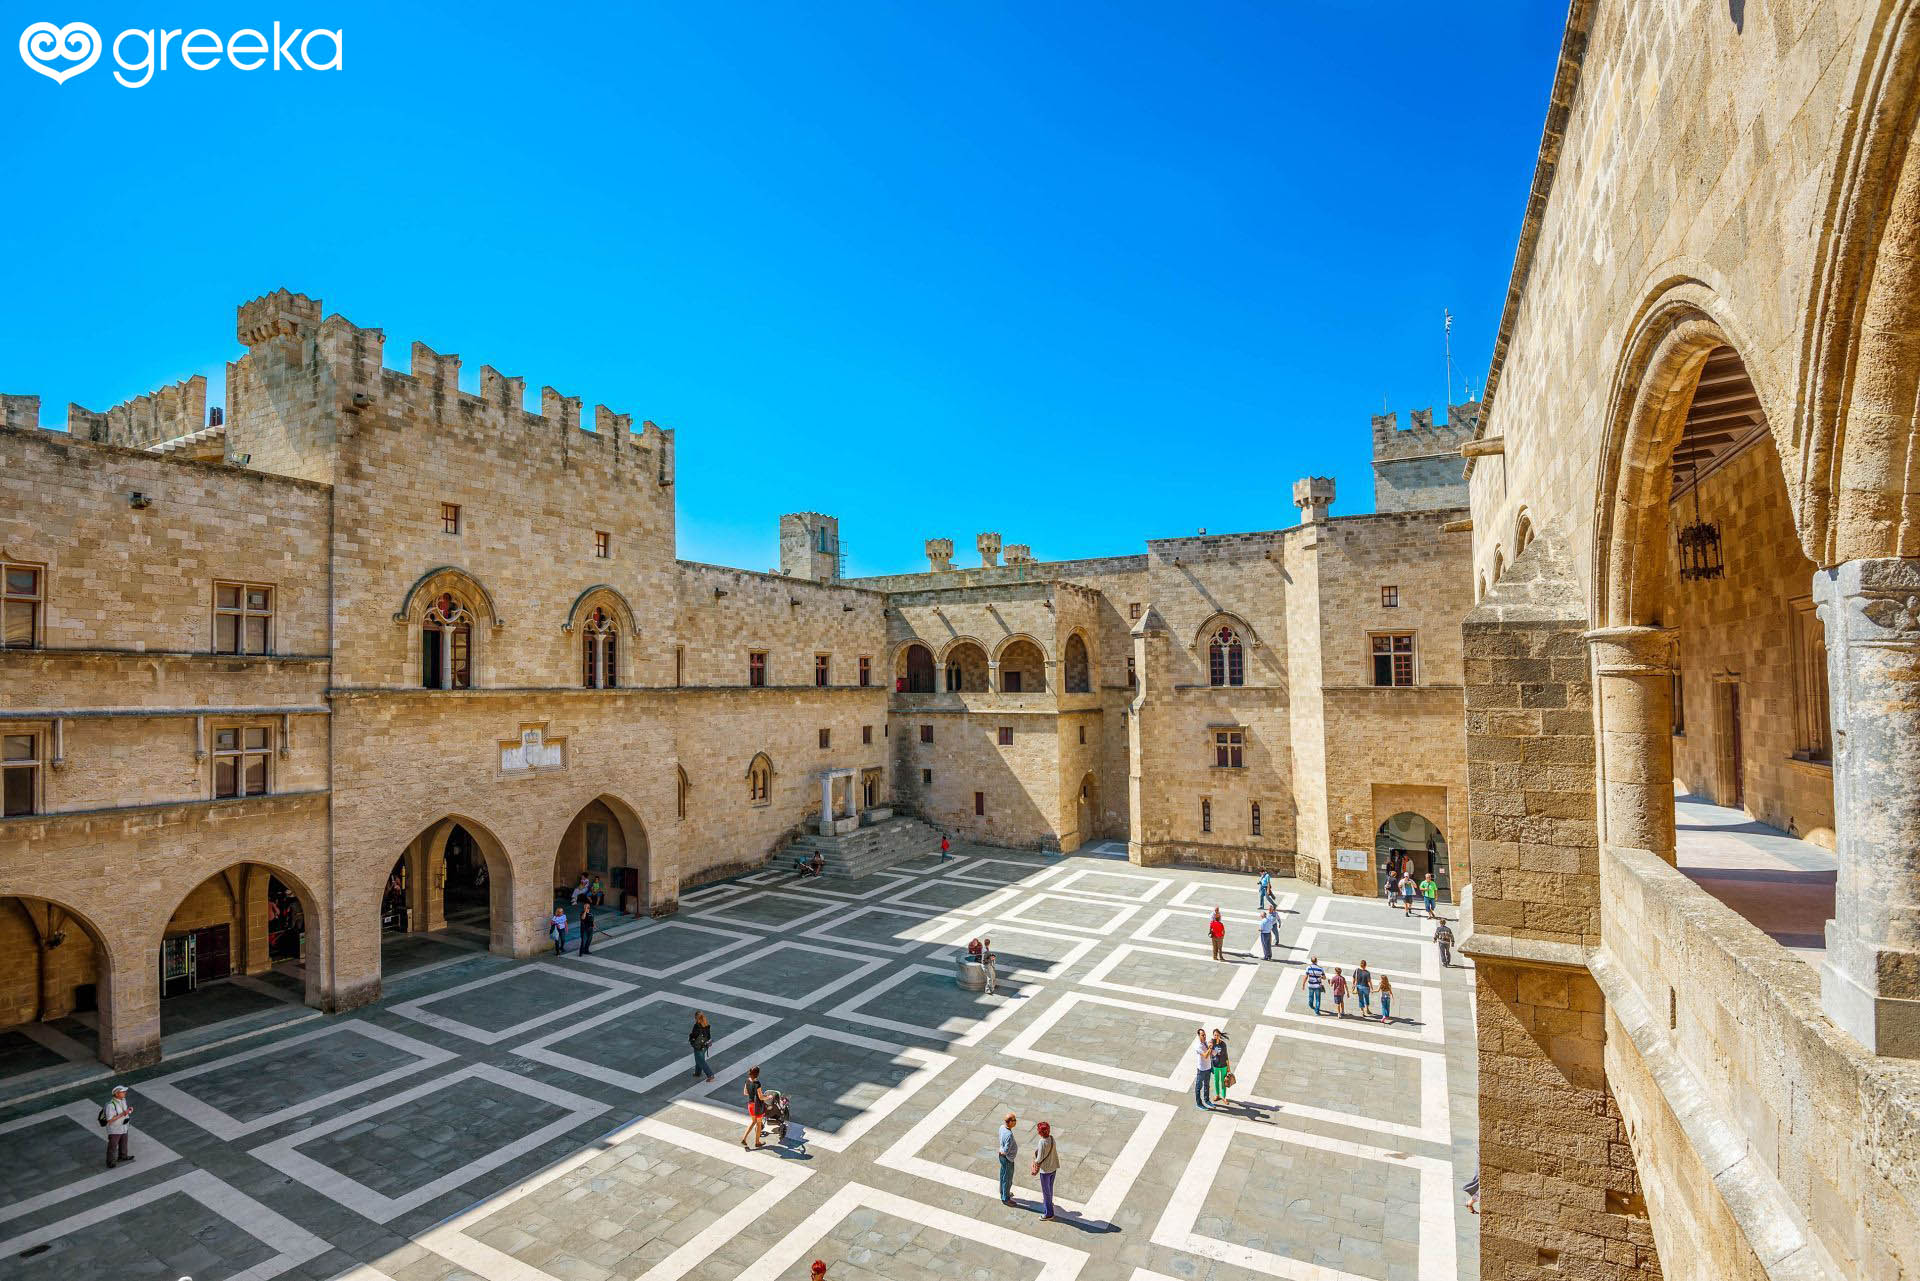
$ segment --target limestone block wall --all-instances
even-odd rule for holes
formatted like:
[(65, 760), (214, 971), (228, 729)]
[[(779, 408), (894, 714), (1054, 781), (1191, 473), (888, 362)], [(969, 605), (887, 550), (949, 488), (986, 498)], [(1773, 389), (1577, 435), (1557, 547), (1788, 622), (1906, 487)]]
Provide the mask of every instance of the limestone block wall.
[[(330, 484), (336, 476), (336, 410), (351, 406), (355, 387), (338, 385), (332, 366), (318, 359), (322, 310), (321, 301), (279, 289), (241, 305), (236, 320), (237, 337), (250, 351), (241, 359), (228, 362), (226, 374), (227, 447), (230, 456), (249, 456), (249, 469)], [(335, 343), (334, 351), (345, 353), (362, 378), (380, 367), (383, 336), (378, 330), (349, 330)]]
[(1399, 428), (1395, 412), (1372, 417), (1375, 511), (1385, 513), (1461, 507), (1467, 504), (1464, 461), (1458, 451), (1461, 444), (1472, 437), (1479, 415), (1479, 402), (1468, 402), (1448, 407), (1447, 420), (1441, 424), (1434, 423), (1432, 409), (1414, 410), (1408, 428)]
[(283, 720), (277, 715), (208, 715), (202, 741), (191, 716), (146, 717), (130, 716), (67, 718), (60, 740), (64, 765), (51, 767), (50, 721), (8, 722), (13, 732), (22, 727), (43, 735), (40, 808), (49, 813), (104, 810), (116, 807), (186, 802), (211, 802), (214, 798), (214, 737), (219, 728), (265, 728), (271, 748), (268, 760), (268, 790), (273, 793), (323, 791), (328, 787), (328, 716), (323, 713), (291, 717), (291, 747), (282, 755)]
[[(676, 563), (678, 604), (672, 641), (681, 648), (681, 683), (687, 687), (748, 685), (750, 651), (760, 650), (767, 654), (766, 682), (769, 687), (813, 687), (816, 654), (829, 655), (829, 681), (833, 687), (857, 686), (860, 657), (871, 658), (872, 689), (891, 689), (884, 597), (870, 591), (812, 583), (799, 579), (682, 561)], [(672, 683), (672, 653), (667, 656), (667, 685)]]
[[(1825, 659), (1815, 667), (1822, 684), (1811, 688), (1795, 665), (1796, 626), (1824, 635), (1819, 621), (1810, 613), (1813, 566), (1802, 551), (1786, 501), (1777, 453), (1767, 437), (1701, 481), (1700, 511), (1719, 525), (1728, 568), (1724, 578), (1671, 585), (1667, 598), (1674, 602), (1685, 713), (1682, 732), (1673, 741), (1675, 777), (1687, 790), (1727, 805), (1736, 804), (1731, 775), (1731, 727), (1722, 713), (1722, 685), (1734, 685), (1739, 695), (1744, 809), (1763, 822), (1832, 848), (1834, 815), (1831, 764), (1805, 759), (1800, 704), (1806, 698), (1824, 696)], [(1674, 506), (1674, 527), (1692, 521), (1693, 501), (1690, 495)]]
[(1464, 748), (1461, 731), (1464, 712), (1462, 693), (1458, 687), (1407, 689), (1337, 688), (1325, 691), (1325, 786), (1331, 850), (1363, 851), (1368, 858), (1366, 869), (1342, 870), (1330, 853), (1325, 857), (1332, 889), (1339, 894), (1377, 895), (1376, 834), (1381, 823), (1403, 811), (1417, 812), (1441, 829), (1448, 842), (1449, 888), (1455, 902), (1471, 878), (1471, 853)]
[[(1060, 849), (1063, 835), (1078, 828), (1070, 803), (1063, 816), (1063, 794), (1071, 803), (1080, 776), (1067, 780), (1063, 770), (1062, 717), (1033, 699), (988, 695), (953, 695), (945, 705), (892, 708), (890, 738), (897, 799), (935, 826), (981, 841), (1034, 849)], [(1012, 730), (1012, 744), (1000, 745), (999, 730)], [(982, 793), (984, 814), (975, 813), (975, 792)], [(931, 727), (932, 743), (923, 741), (922, 727)]]

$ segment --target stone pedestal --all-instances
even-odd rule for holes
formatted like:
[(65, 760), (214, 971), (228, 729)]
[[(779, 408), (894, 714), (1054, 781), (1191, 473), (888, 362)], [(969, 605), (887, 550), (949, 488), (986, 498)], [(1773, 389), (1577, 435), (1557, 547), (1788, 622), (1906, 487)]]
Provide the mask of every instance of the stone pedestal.
[(1835, 917), (1826, 927), (1827, 951), (1822, 968), (1822, 999), (1831, 1018), (1874, 1054), (1920, 1058), (1920, 559), (1878, 559), (1851, 562), (1815, 574), (1815, 596), (1826, 633), (1834, 748), (1833, 774), (1838, 866)]
[(1676, 640), (1673, 630), (1648, 626), (1596, 629), (1585, 634), (1593, 658), (1601, 759), (1600, 838), (1603, 844), (1652, 852), (1670, 863), (1676, 860), (1672, 744), (1672, 694)]

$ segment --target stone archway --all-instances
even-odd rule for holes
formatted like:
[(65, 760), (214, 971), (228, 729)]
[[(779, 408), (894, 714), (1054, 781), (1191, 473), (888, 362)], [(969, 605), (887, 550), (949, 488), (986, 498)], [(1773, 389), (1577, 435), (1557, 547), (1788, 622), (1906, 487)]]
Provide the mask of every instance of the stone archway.
[(1085, 639), (1079, 631), (1069, 634), (1064, 647), (1063, 668), (1063, 690), (1068, 693), (1091, 693), (1091, 665), (1089, 648)]
[(896, 691), (906, 693), (932, 693), (936, 690), (934, 657), (931, 649), (923, 643), (911, 642), (901, 648), (896, 659), (895, 672)]
[(646, 828), (633, 808), (615, 796), (602, 793), (577, 808), (555, 851), (551, 880), (557, 896), (565, 896), (570, 912), (577, 911), (570, 891), (582, 874), (600, 880), (605, 892), (604, 908), (643, 916), (652, 906), (651, 869)]
[(1411, 873), (1417, 885), (1430, 873), (1438, 884), (1443, 902), (1451, 898), (1451, 861), (1443, 828), (1416, 811), (1402, 811), (1387, 817), (1375, 830), (1375, 862), (1381, 888), (1392, 878)]
[(95, 925), (84, 915), (59, 903), (36, 897), (0, 896), (0, 1033), (16, 1029), (43, 1049), (48, 1067), (75, 1052), (76, 1043), (110, 1066), (114, 1062), (114, 962), (109, 944)]
[(985, 648), (973, 640), (963, 638), (950, 644), (945, 653), (943, 664), (946, 690), (956, 692), (986, 692), (989, 688), (989, 661)]
[(393, 876), (397, 871), (403, 880), (404, 933), (444, 935), (447, 940), (505, 955), (515, 954), (514, 881), (512, 864), (500, 842), (485, 825), (463, 815), (447, 815), (423, 827), (400, 851), (377, 897), (382, 935), (390, 940), (395, 931), (386, 928), (394, 900)]
[[(198, 882), (177, 902), (150, 943), (158, 966), (161, 1033), (167, 1033), (170, 1000), (185, 998), (230, 980), (259, 998), (250, 1002), (236, 993), (216, 1003), (246, 1013), (242, 1007), (292, 999), (319, 1009), (328, 1007), (319, 934), (326, 919), (321, 901), (302, 881), (278, 866), (243, 860), (224, 867)], [(206, 1018), (203, 1008), (211, 997), (174, 1007), (174, 1021), (196, 1026)], [(296, 931), (291, 949), (283, 945), (288, 929)], [(280, 957), (274, 957), (276, 934), (283, 940)]]
[(998, 690), (1002, 692), (1032, 694), (1046, 692), (1049, 688), (1047, 659), (1044, 651), (1036, 641), (1024, 635), (1016, 635), (1003, 642), (997, 652), (995, 663)]

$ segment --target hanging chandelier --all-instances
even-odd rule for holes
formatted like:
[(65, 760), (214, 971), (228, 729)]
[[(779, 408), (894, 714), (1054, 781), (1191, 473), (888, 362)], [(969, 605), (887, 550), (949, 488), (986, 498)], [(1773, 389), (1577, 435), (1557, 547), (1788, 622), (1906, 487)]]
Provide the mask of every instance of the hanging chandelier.
[[(1701, 513), (1697, 453), (1688, 449), (1688, 462), (1693, 504), (1694, 521), (1680, 530), (1677, 536), (1680, 578), (1684, 581), (1699, 581), (1720, 578), (1725, 573), (1720, 534), (1717, 523), (1705, 521)], [(1683, 426), (1682, 446), (1687, 445), (1691, 424), (1691, 412)]]

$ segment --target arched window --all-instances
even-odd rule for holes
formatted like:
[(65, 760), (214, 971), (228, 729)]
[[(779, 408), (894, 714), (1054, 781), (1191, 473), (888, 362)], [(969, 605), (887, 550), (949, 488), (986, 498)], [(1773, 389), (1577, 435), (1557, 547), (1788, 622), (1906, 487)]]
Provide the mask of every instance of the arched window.
[(472, 667), (472, 633), (473, 615), (461, 601), (449, 593), (443, 593), (427, 610), (421, 623), (422, 687), (433, 689), (465, 689), (471, 687)]
[(1232, 627), (1223, 627), (1212, 637), (1209, 648), (1209, 673), (1211, 686), (1244, 686), (1244, 664), (1242, 643)]
[(1090, 693), (1090, 661), (1086, 642), (1077, 632), (1068, 636), (1065, 648), (1065, 688), (1068, 693)]
[(603, 608), (596, 607), (583, 623), (583, 688), (612, 688), (617, 686), (617, 629), (614, 618)]
[(772, 766), (769, 758), (763, 753), (756, 756), (750, 765), (748, 775), (750, 803), (754, 805), (765, 805), (770, 803)]
[(683, 767), (676, 767), (676, 794), (677, 818), (683, 819), (687, 818), (690, 787), (689, 780)]

